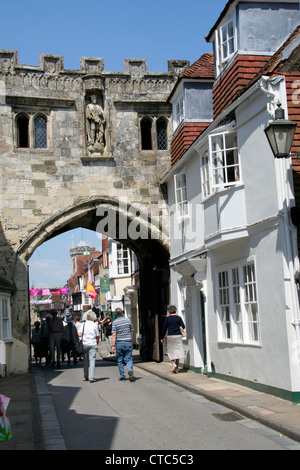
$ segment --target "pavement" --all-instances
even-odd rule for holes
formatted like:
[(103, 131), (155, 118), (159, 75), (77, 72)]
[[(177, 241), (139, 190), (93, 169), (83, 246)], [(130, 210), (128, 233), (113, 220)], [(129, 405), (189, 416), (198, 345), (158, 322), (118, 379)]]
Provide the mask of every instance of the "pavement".
[[(233, 383), (188, 370), (181, 370), (176, 374), (172, 373), (170, 362), (146, 362), (141, 360), (138, 351), (134, 351), (134, 364), (135, 376), (141, 370), (146, 371), (185, 389), (192, 393), (200, 395), (213, 402), (232, 410), (232, 416), (239, 416), (247, 418), (259, 423), (277, 432), (279, 436), (286, 437), (294, 441), (288, 448), (294, 450), (300, 450), (300, 404), (294, 404), (286, 400)], [(48, 390), (47, 384), (43, 376), (43, 367), (32, 365), (32, 370), (29, 374), (11, 375), (0, 379), (0, 393), (10, 398), (7, 414), (12, 428), (12, 439), (0, 443), (0, 450), (67, 450), (60, 429), (51, 395)], [(103, 359), (109, 361), (116, 361), (116, 357), (108, 355), (105, 342), (100, 342), (100, 354)]]

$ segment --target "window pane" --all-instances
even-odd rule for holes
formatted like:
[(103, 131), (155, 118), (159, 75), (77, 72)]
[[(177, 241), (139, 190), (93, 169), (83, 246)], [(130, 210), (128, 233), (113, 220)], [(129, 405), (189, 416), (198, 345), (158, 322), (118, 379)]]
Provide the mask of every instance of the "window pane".
[(152, 150), (152, 121), (147, 118), (143, 118), (141, 122), (141, 134), (142, 146), (142, 150)]
[(223, 307), (222, 310), (222, 317), (223, 331), (223, 335), (225, 339), (230, 339), (231, 337), (231, 333), (230, 314), (229, 307)]
[(47, 148), (47, 126), (46, 119), (41, 116), (37, 116), (34, 121), (35, 141), (35, 148)]
[(10, 328), (10, 316), (9, 301), (11, 301), (7, 298), (3, 298), (2, 296), (0, 306), (0, 339), (1, 339), (5, 340), (10, 339), (11, 335)]
[(18, 118), (17, 123), (18, 145), (19, 148), (28, 148), (29, 146), (29, 121), (28, 117), (24, 116), (22, 116)]
[(238, 341), (242, 341), (243, 339), (243, 333), (242, 320), (242, 316), (241, 312), (240, 305), (236, 305), (235, 308), (236, 317), (237, 333), (237, 339)]
[(254, 264), (251, 264), (244, 266), (244, 273), (245, 295), (245, 307), (247, 314), (248, 326), (248, 330), (249, 340), (255, 342), (259, 342), (259, 324), (258, 311), (256, 290), (255, 269)]
[(225, 60), (234, 52), (234, 33), (233, 22), (231, 21), (225, 25), (221, 28), (221, 32), (222, 52), (222, 59)]
[(213, 183), (217, 186), (223, 186), (240, 180), (239, 173), (239, 161), (237, 145), (237, 139), (235, 134), (223, 134), (221, 135), (211, 137), (211, 157), (213, 177)]
[(229, 295), (229, 291), (228, 272), (224, 271), (219, 273), (219, 301), (221, 314), (222, 330), (224, 339), (231, 339), (231, 321), (230, 314)]
[(166, 150), (168, 146), (167, 137), (167, 121), (166, 123), (165, 119), (158, 119), (157, 124), (157, 142), (158, 150)]
[(180, 216), (184, 216), (188, 214), (188, 209), (187, 192), (186, 177), (185, 173), (181, 173), (181, 174), (175, 176), (175, 183), (176, 199), (177, 209)]
[(210, 186), (209, 162), (209, 155), (208, 150), (205, 150), (201, 155), (201, 171), (202, 189), (203, 197), (205, 197), (209, 195), (211, 191)]

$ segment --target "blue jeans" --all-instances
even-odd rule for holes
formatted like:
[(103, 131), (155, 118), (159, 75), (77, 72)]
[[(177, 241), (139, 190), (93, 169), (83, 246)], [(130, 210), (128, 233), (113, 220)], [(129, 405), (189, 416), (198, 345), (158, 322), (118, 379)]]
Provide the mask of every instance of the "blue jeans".
[(87, 380), (92, 380), (94, 379), (95, 371), (95, 366), (96, 354), (97, 348), (94, 346), (85, 346), (84, 349), (84, 378)]
[(124, 362), (127, 368), (128, 372), (130, 371), (133, 372), (133, 361), (132, 352), (133, 348), (131, 342), (118, 342), (117, 340), (116, 345), (116, 352), (117, 360), (120, 376), (120, 378), (125, 378), (124, 366)]

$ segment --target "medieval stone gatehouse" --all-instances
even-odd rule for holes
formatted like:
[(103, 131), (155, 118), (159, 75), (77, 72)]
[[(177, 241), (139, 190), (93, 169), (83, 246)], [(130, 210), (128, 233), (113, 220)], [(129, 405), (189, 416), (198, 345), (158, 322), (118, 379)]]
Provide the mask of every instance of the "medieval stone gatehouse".
[(172, 130), (171, 105), (166, 101), (180, 72), (188, 65), (188, 61), (169, 61), (167, 73), (149, 73), (145, 59), (124, 59), (124, 72), (108, 72), (104, 70), (104, 61), (100, 58), (81, 58), (81, 70), (65, 70), (62, 56), (40, 54), (39, 66), (19, 65), (18, 51), (0, 50), (0, 125), (1, 185), (0, 284), (2, 332), (0, 337), (5, 343), (3, 356), (8, 373), (26, 371), (28, 367), (29, 335), (28, 261), (36, 248), (45, 241), (63, 232), (80, 226), (101, 232), (125, 244), (135, 251), (141, 265), (142, 354), (153, 359), (160, 359), (158, 335), (160, 317), (168, 300), (168, 221), (164, 195), (159, 183), (160, 178), (170, 167), (170, 145)]

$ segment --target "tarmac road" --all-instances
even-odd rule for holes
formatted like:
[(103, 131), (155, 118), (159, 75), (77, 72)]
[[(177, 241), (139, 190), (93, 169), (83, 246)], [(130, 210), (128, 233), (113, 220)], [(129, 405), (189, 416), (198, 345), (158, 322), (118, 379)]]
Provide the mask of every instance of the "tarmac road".
[[(183, 453), (188, 450), (285, 450), (285, 446), (281, 444), (278, 434), (269, 429), (243, 417), (222, 405), (212, 402), (203, 397), (190, 392), (175, 384), (169, 382), (139, 368), (135, 368), (135, 382), (119, 381), (117, 365), (110, 361), (97, 360), (96, 375), (96, 383), (83, 382), (83, 372), (82, 363), (69, 366), (65, 364), (59, 369), (41, 368), (42, 374), (52, 398), (60, 428), (67, 450), (150, 450), (157, 451), (175, 450)], [(223, 420), (226, 415), (229, 420)]]

